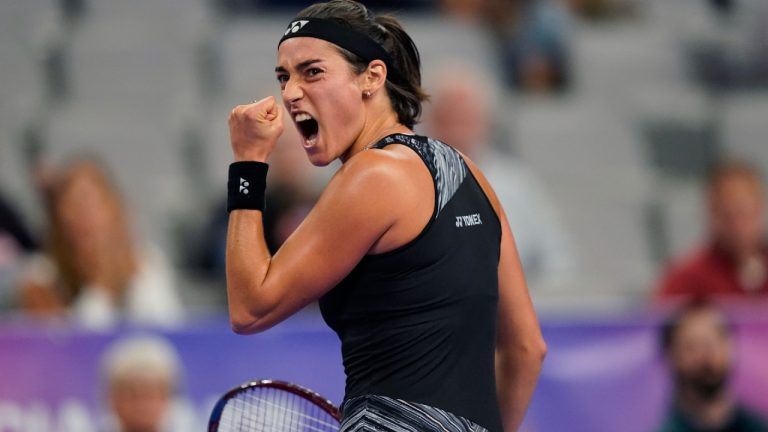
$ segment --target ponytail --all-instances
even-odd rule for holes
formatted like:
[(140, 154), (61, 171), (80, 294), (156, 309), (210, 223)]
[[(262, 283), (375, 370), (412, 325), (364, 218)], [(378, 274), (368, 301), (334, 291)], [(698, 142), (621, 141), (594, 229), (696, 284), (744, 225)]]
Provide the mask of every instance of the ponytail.
[(399, 121), (410, 129), (417, 123), (422, 111), (421, 103), (429, 98), (421, 86), (421, 66), (420, 55), (414, 42), (395, 18), (388, 15), (375, 17), (375, 22), (381, 26), (389, 37), (384, 40), (384, 48), (390, 55), (400, 78), (397, 82), (388, 80), (386, 84), (386, 88), (393, 104), (393, 109), (397, 112)]
[[(409, 128), (413, 128), (418, 122), (422, 111), (421, 102), (428, 100), (428, 96), (421, 86), (421, 65), (419, 52), (414, 42), (395, 18), (389, 15), (375, 16), (362, 4), (353, 0), (333, 0), (315, 4), (301, 11), (297, 16), (311, 18), (319, 18), (337, 21), (367, 35), (382, 46), (389, 56), (395, 71), (389, 71), (385, 87), (399, 122)], [(339, 46), (340, 53), (350, 64), (358, 75), (367, 69), (368, 63), (359, 56)]]

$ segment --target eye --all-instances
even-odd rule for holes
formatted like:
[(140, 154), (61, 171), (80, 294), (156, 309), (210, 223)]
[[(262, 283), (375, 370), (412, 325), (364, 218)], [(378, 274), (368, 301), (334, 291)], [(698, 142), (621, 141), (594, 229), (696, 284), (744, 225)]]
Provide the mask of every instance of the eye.
[(286, 83), (287, 83), (289, 77), (285, 74), (280, 74), (276, 76), (278, 82), (282, 85), (283, 85)]
[(314, 77), (319, 74), (323, 72), (320, 68), (308, 68), (306, 74), (310, 77)]

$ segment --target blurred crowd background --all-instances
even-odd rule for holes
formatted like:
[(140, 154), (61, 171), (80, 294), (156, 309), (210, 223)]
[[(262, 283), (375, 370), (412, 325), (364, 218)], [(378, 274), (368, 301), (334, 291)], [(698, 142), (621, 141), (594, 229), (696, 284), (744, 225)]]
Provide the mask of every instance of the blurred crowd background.
[[(558, 403), (586, 403), (637, 383), (651, 414), (638, 424), (619, 429), (572, 412), (569, 431), (638, 430), (661, 424), (667, 406), (687, 407), (701, 395), (698, 411), (709, 409), (703, 392), (672, 388), (659, 366), (668, 359), (673, 374), (682, 370), (669, 346), (656, 343), (661, 323), (681, 305), (695, 300), (694, 315), (714, 302), (727, 314), (699, 321), (736, 331), (735, 348), (723, 331), (714, 332), (740, 352), (736, 395), (756, 411), (768, 410), (768, 373), (758, 360), (768, 353), (768, 337), (760, 336), (768, 318), (768, 216), (765, 211), (768, 164), (768, 2), (761, 0), (380, 0), (363, 2), (376, 12), (394, 12), (421, 50), (424, 86), (432, 98), (416, 131), (448, 142), (477, 162), (493, 184), (510, 220), (535, 305), (551, 338), (549, 360), (525, 430), (561, 430), (543, 414)], [(280, 93), (273, 73), (278, 39), (295, 13), (310, 2), (301, 0), (0, 0), (0, 347), (0, 430), (89, 430), (84, 419), (103, 404), (117, 413), (132, 397), (148, 411), (136, 421), (149, 421), (170, 392), (193, 391), (198, 409), (186, 407), (187, 421), (165, 430), (198, 429), (212, 396), (239, 381), (178, 384), (183, 369), (198, 369), (210, 347), (189, 348), (196, 337), (208, 340), (210, 327), (227, 330), (224, 267), (226, 168), (231, 159), (226, 118), (233, 106)], [(272, 157), (265, 220), (269, 246), (274, 252), (303, 219), (338, 165), (316, 168), (308, 162), (290, 125)], [(79, 371), (81, 390), (66, 391), (66, 378), (52, 397), (39, 382), (47, 364), (28, 361), (62, 349), (71, 354), (56, 360), (64, 365), (115, 363), (117, 372)], [(135, 387), (109, 399), (102, 390), (131, 372), (156, 370), (166, 387)], [(727, 376), (732, 364), (721, 354), (699, 355), (706, 380)], [(303, 335), (323, 326), (311, 306), (293, 329)], [(588, 375), (605, 384), (581, 397), (563, 398), (564, 385), (575, 394)], [(611, 375), (613, 364), (643, 358), (624, 382)], [(720, 406), (735, 406), (725, 378), (714, 393)], [(73, 427), (24, 420), (44, 411)], [(24, 381), (2, 379), (10, 367), (28, 366)], [(234, 338), (227, 347), (252, 344), (251, 339)], [(256, 362), (252, 374), (230, 380), (263, 377)], [(112, 415), (103, 430), (121, 430)], [(85, 399), (84, 413), (66, 404)], [(326, 391), (338, 399), (339, 382)], [(615, 405), (613, 417), (620, 418), (623, 406)]]

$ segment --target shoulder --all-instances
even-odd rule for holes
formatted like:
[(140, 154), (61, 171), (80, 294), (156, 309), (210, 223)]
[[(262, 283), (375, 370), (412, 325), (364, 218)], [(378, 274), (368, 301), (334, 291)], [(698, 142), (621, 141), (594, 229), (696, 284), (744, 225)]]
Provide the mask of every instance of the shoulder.
[(678, 276), (682, 277), (695, 275), (705, 271), (711, 270), (718, 260), (710, 246), (701, 246), (687, 252), (676, 258), (668, 265), (667, 274), (671, 276)]
[(668, 264), (661, 280), (658, 290), (661, 295), (689, 294), (702, 291), (709, 291), (720, 274), (718, 262), (710, 247), (698, 247), (675, 259)]
[(692, 429), (681, 413), (674, 409), (668, 412), (661, 425), (657, 428), (657, 432), (682, 432), (687, 431)]
[(380, 149), (373, 148), (363, 151), (349, 159), (338, 171), (332, 181), (339, 183), (346, 183), (365, 184), (369, 186), (395, 186), (406, 181), (408, 172), (413, 169), (414, 161), (406, 152), (400, 151), (394, 146)]
[(323, 195), (346, 200), (360, 201), (364, 205), (370, 205), (393, 204), (412, 189), (414, 176), (418, 176), (418, 158), (410, 152), (392, 146), (384, 149), (373, 149), (365, 150), (349, 159), (336, 173), (331, 180)]
[(736, 418), (737, 426), (742, 428), (747, 431), (763, 431), (768, 430), (768, 421), (757, 413), (746, 407), (740, 404), (737, 408)]
[[(438, 169), (442, 166), (448, 165), (459, 162), (460, 158), (460, 153), (455, 149), (449, 145), (437, 139), (422, 135), (414, 134), (394, 134), (384, 138), (374, 145), (373, 148), (378, 149), (395, 149), (405, 147), (409, 148), (418, 155), (431, 171)], [(390, 144), (399, 144), (402, 146), (393, 146)]]
[(661, 425), (657, 430), (659, 432), (686, 432), (694, 430), (697, 430), (690, 417), (680, 409), (678, 405), (673, 403), (668, 409)]

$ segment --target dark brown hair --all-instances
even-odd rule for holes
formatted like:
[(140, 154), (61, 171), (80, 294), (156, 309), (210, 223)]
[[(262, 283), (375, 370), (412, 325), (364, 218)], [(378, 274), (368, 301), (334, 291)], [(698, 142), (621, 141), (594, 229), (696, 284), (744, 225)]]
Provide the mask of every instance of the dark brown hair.
[[(327, 19), (336, 21), (365, 34), (381, 45), (389, 55), (393, 64), (391, 66), (397, 70), (398, 79), (393, 82), (394, 71), (389, 71), (386, 87), (393, 109), (397, 113), (399, 122), (411, 129), (418, 121), (422, 111), (421, 103), (429, 98), (421, 86), (420, 55), (414, 42), (395, 18), (389, 15), (374, 16), (365, 6), (355, 0), (332, 0), (327, 2), (314, 4), (299, 12), (298, 17)], [(345, 49), (339, 47), (340, 52), (351, 65), (356, 74), (360, 74), (367, 69), (369, 63)]]
[[(668, 354), (672, 350), (678, 330), (684, 320), (695, 313), (708, 312), (720, 314), (721, 312), (717, 305), (708, 299), (703, 297), (695, 297), (688, 300), (672, 313), (662, 324), (659, 334), (661, 346), (663, 353)], [(732, 331), (729, 322), (722, 322), (719, 330), (728, 337)]]

